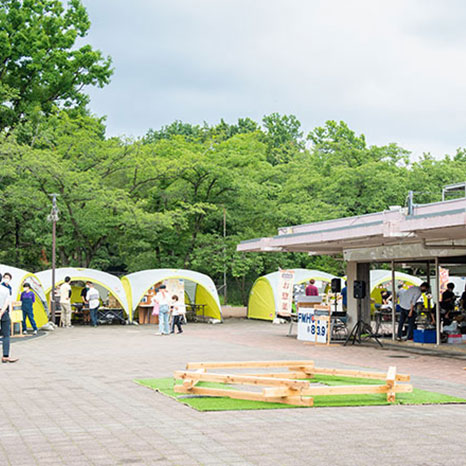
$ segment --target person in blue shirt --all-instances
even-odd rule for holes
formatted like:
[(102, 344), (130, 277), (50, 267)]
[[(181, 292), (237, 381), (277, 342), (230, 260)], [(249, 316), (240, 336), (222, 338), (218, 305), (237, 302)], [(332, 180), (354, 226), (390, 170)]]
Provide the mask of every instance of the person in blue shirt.
[(341, 293), (342, 299), (343, 311), (347, 312), (347, 281), (345, 281), (345, 286), (342, 288)]
[(33, 329), (33, 335), (37, 335), (37, 326), (34, 317), (33, 309), (33, 305), (35, 301), (35, 295), (30, 286), (28, 282), (23, 285), (24, 290), (21, 294), (20, 298), (23, 315), (23, 320), (22, 325), (23, 333), (27, 333), (26, 319), (29, 318), (30, 323)]
[(3, 280), (1, 283), (2, 286), (6, 287), (9, 291), (10, 297), (12, 294), (12, 288), (10, 284), (10, 283), (12, 279), (12, 275), (8, 272), (7, 271), (4, 275), (3, 273)]

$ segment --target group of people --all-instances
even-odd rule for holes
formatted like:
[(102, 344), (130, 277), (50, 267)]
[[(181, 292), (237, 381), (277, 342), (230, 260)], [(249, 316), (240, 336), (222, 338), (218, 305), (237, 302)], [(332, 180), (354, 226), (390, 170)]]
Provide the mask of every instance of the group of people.
[[(179, 334), (183, 333), (182, 325), (185, 321), (186, 310), (185, 305), (180, 302), (177, 295), (170, 296), (166, 286), (162, 284), (160, 287), (156, 288), (156, 293), (152, 300), (153, 309), (152, 314), (154, 315), (158, 315), (159, 323), (159, 330), (157, 335), (166, 335), (175, 333), (175, 326), (177, 329)], [(170, 316), (172, 317), (170, 326)]]
[[(81, 292), (81, 296), (84, 306), (89, 306), (90, 322), (93, 327), (96, 327), (98, 323), (98, 311), (100, 304), (100, 295), (98, 290), (97, 290), (92, 282), (87, 281), (85, 286)], [(71, 302), (72, 289), (70, 283), (72, 279), (68, 276), (64, 278), (64, 282), (59, 289), (59, 300), (61, 311), (61, 323), (63, 327), (72, 327), (71, 320), (72, 313)]]

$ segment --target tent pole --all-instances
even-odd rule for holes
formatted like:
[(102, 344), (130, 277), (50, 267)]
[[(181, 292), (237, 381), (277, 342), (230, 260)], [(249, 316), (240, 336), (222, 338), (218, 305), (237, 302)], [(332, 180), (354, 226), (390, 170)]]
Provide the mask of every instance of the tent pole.
[(438, 346), (440, 343), (440, 288), (439, 265), (439, 260), (437, 256), (435, 258), (436, 287), (436, 345)]
[(391, 269), (392, 291), (392, 339), (394, 342), (395, 338), (395, 327), (396, 313), (397, 293), (395, 283), (395, 263), (392, 259), (391, 264)]

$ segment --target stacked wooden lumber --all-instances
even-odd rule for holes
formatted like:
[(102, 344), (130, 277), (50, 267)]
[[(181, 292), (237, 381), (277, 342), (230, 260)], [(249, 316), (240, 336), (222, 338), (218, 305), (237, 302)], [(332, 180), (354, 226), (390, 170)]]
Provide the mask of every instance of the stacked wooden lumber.
[[(386, 393), (388, 402), (395, 402), (396, 393), (412, 392), (412, 385), (397, 383), (410, 381), (409, 375), (397, 374), (395, 366), (390, 367), (386, 373), (329, 368), (321, 368), (315, 367), (314, 362), (309, 360), (303, 361), (272, 361), (210, 362), (188, 363), (185, 371), (178, 371), (174, 372), (174, 379), (183, 381), (182, 385), (175, 385), (174, 389), (176, 393), (180, 393), (197, 395), (279, 403), (301, 406), (313, 406), (313, 397), (320, 395), (341, 395)], [(385, 380), (384, 384), (374, 385), (314, 386), (307, 380), (299, 379), (310, 379), (317, 374), (322, 374), (343, 377), (353, 377)], [(259, 392), (197, 386), (201, 382), (215, 382), (230, 385), (246, 385), (264, 387)], [(231, 373), (219, 373), (207, 372), (213, 369), (272, 369), (287, 370), (287, 372), (272, 372), (239, 374)]]

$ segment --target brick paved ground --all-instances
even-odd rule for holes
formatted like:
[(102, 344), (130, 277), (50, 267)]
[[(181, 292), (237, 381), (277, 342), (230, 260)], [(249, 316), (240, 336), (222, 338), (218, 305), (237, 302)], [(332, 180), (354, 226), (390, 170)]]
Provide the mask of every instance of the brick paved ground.
[(262, 464), (285, 465), (308, 464), (350, 465), (396, 464), (461, 465), (466, 463), (465, 439), (466, 405), (446, 406), (408, 406), (279, 410), (200, 413), (134, 383), (132, 379), (168, 376), (189, 361), (201, 360), (314, 358), (318, 364), (342, 367), (362, 367), (384, 370), (395, 362), (399, 371), (412, 373), (415, 386), (466, 397), (466, 361), (428, 356), (410, 355), (405, 359), (390, 358), (404, 353), (365, 347), (313, 347), (284, 336), (288, 328), (261, 322), (231, 320), (217, 326), (190, 324), (182, 336), (155, 337), (153, 327), (113, 327), (60, 329), (48, 336), (30, 341), (15, 342), (12, 348), (13, 355), (22, 358), (17, 365), (0, 365), (0, 464), (24, 465), (37, 464), (94, 464), (98, 465), (125, 464)]

